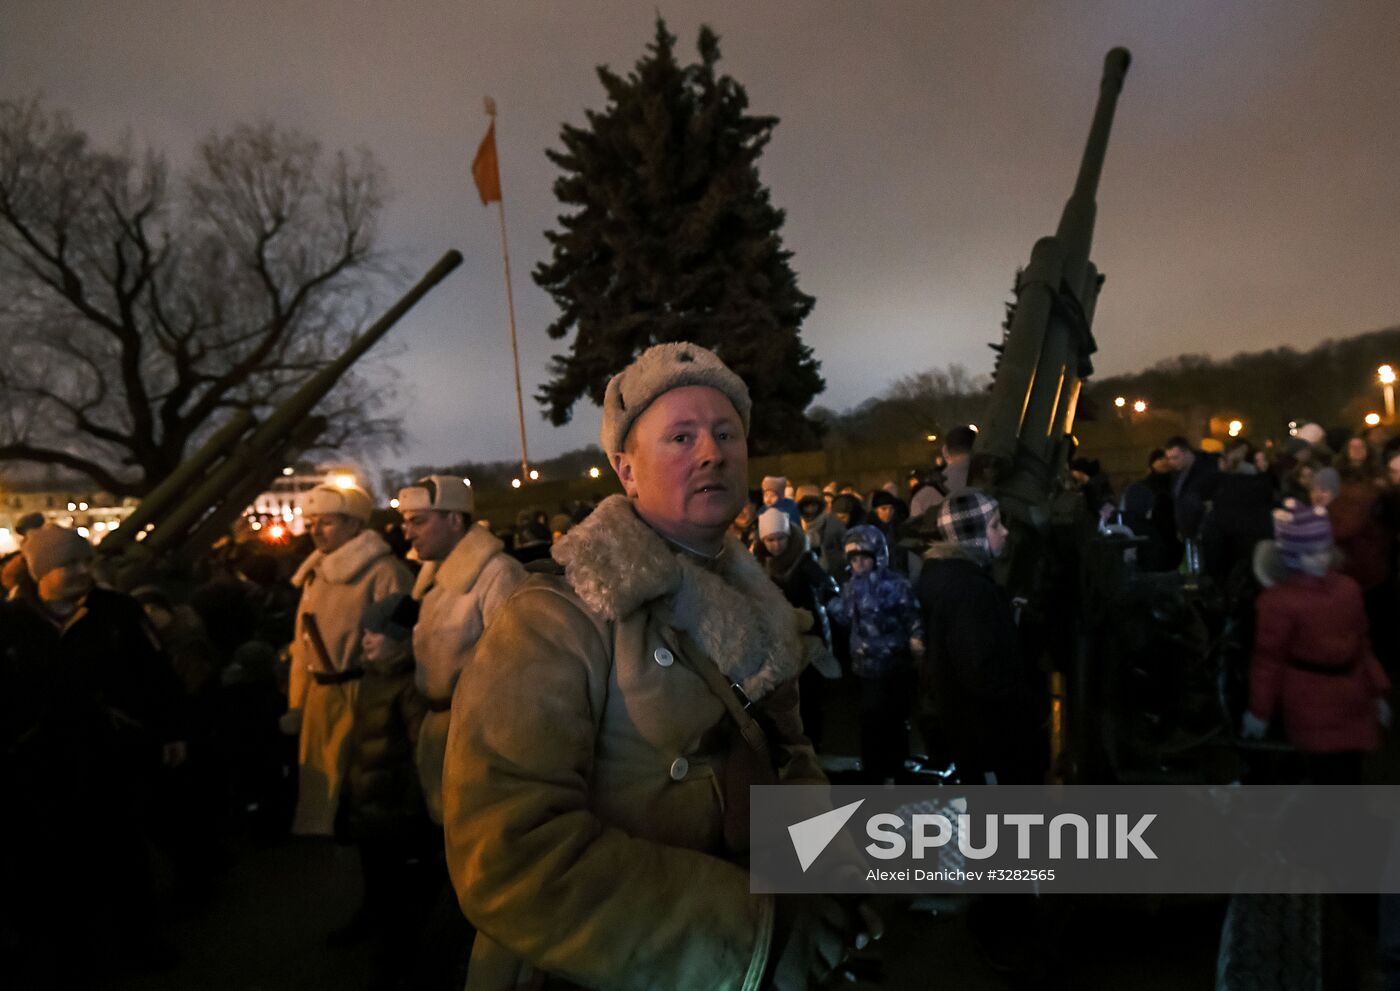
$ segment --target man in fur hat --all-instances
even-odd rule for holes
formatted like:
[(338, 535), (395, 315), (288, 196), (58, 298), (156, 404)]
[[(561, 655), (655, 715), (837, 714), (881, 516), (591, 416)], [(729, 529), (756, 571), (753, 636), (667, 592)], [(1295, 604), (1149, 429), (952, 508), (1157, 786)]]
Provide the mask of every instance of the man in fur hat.
[(525, 576), (524, 567), (506, 552), (503, 543), (484, 527), (473, 525), (474, 498), (470, 486), (460, 477), (435, 475), (422, 478), (398, 492), (399, 510), (403, 515), (405, 534), (424, 565), (415, 582), (412, 596), (421, 606), (413, 632), (416, 685), (429, 707), (419, 736), (416, 759), (425, 798), (434, 822), (442, 823), (442, 771), (453, 691), (458, 677), (486, 625)]
[(548, 986), (679, 988), (816, 987), (837, 966), (856, 931), (847, 913), (830, 898), (782, 899), (752, 894), (742, 859), (747, 847), (747, 789), (758, 773), (741, 774), (745, 731), (756, 727), (739, 694), (764, 711), (782, 782), (824, 781), (798, 719), (795, 681), (808, 658), (796, 613), (750, 554), (726, 531), (746, 498), (750, 401), (745, 384), (712, 353), (691, 343), (655, 345), (609, 382), (600, 438), (626, 494), (609, 497), (553, 547), (558, 573), (527, 578), (488, 627), (455, 691), (444, 783), (447, 857), (463, 910), (478, 930), (467, 991)]
[(310, 491), (303, 501), (303, 514), (315, 548), (290, 579), (301, 592), (291, 650), (289, 709), (283, 721), (284, 732), (299, 734), (299, 792), (292, 832), (302, 835), (333, 835), (336, 812), (347, 765), (358, 679), (363, 676), (360, 639), (364, 612), (373, 603), (409, 589), (412, 576), (377, 532), (365, 528), (373, 508), (369, 495), (361, 488), (321, 485)]

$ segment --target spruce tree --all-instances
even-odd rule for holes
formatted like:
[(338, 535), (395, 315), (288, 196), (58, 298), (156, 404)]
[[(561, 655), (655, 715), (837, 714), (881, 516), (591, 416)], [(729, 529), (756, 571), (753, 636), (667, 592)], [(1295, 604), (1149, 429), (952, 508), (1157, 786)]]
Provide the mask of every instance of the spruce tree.
[(815, 300), (801, 291), (780, 234), (785, 214), (773, 206), (758, 173), (757, 162), (779, 120), (747, 113), (748, 97), (740, 83), (715, 71), (720, 57), (718, 37), (706, 26), (698, 34), (699, 63), (682, 66), (676, 61), (675, 39), (658, 18), (654, 40), (626, 79), (604, 66), (597, 70), (608, 100), (602, 111), (587, 111), (587, 127), (563, 126), (561, 151), (546, 152), (563, 173), (553, 188), (569, 212), (559, 217), (559, 230), (547, 232), (553, 258), (535, 267), (534, 278), (556, 301), (562, 313), (547, 329), (554, 340), (576, 333), (568, 352), (551, 359), (551, 378), (535, 396), (555, 426), (569, 421), (575, 403), (585, 395), (600, 406), (608, 379), (653, 343), (690, 340), (712, 349), (748, 384), (754, 403), (751, 449), (758, 454), (815, 448), (820, 441), (814, 424), (802, 413), (824, 386), (818, 363), (798, 333)]

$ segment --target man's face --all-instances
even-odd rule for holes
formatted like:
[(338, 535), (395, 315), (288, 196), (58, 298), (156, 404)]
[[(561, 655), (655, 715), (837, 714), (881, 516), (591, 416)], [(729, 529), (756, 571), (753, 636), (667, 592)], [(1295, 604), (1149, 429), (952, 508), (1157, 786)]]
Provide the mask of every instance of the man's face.
[(739, 415), (726, 395), (708, 386), (685, 386), (665, 392), (652, 403), (632, 426), (623, 451), (613, 455), (613, 467), (639, 515), (661, 534), (685, 546), (706, 550), (717, 547), (727, 528), (745, 503), (748, 468), (747, 445)]
[(307, 517), (306, 522), (316, 549), (326, 554), (332, 553), (348, 543), (361, 529), (360, 520), (338, 513), (326, 513)]
[(876, 507), (875, 512), (877, 518), (881, 523), (889, 524), (893, 519), (895, 507), (891, 504), (884, 504)]
[(775, 557), (781, 556), (788, 546), (789, 538), (789, 534), (771, 534), (762, 538), (762, 542), (769, 554)]
[(422, 561), (438, 561), (446, 558), (465, 533), (465, 528), (461, 514), (430, 510), (413, 510), (404, 515), (404, 534)]
[(362, 634), (361, 645), (364, 658), (367, 662), (374, 664), (388, 659), (391, 653), (391, 646), (388, 637), (384, 634), (368, 630), (364, 630)]
[(1165, 454), (1151, 461), (1150, 470), (1156, 474), (1165, 474), (1169, 473), (1173, 470), (1169, 459)]
[(1347, 456), (1353, 463), (1360, 464), (1364, 463), (1369, 457), (1369, 449), (1365, 440), (1358, 437), (1349, 439), (1347, 446)]
[(782, 498), (782, 493), (776, 490), (768, 489), (764, 489), (762, 493), (763, 503), (765, 507), (770, 507)]
[(79, 600), (88, 594), (94, 586), (94, 582), (91, 561), (82, 558), (51, 569), (37, 581), (38, 592), (42, 601), (50, 605)]
[(1009, 532), (1002, 520), (998, 510), (992, 516), (988, 523), (987, 530), (988, 549), (993, 559), (1001, 556), (1005, 549)]
[(1194, 460), (1194, 454), (1190, 449), (1181, 447), (1173, 447), (1166, 450), (1166, 458), (1173, 471), (1183, 471), (1189, 468)]
[(875, 566), (875, 558), (869, 554), (857, 553), (848, 556), (848, 561), (855, 576), (863, 576), (868, 574), (874, 570)]

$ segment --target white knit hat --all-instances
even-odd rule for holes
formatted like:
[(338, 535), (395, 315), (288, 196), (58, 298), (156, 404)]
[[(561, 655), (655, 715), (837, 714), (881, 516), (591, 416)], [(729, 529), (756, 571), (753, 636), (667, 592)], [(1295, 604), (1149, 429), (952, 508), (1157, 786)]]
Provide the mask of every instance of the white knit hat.
[(747, 436), (750, 425), (751, 401), (745, 383), (711, 351), (692, 343), (669, 343), (652, 346), (609, 381), (605, 393), (600, 438), (604, 450), (610, 456), (622, 451), (625, 439), (633, 424), (660, 395), (676, 388), (693, 385), (708, 386), (724, 394), (734, 405)]
[(402, 489), (398, 492), (399, 511), (404, 514), (415, 511), (440, 511), (470, 514), (474, 512), (474, 498), (473, 491), (467, 482), (459, 476), (431, 475), (419, 479), (410, 486)]
[(791, 529), (791, 522), (787, 513), (781, 509), (770, 507), (760, 514), (758, 521), (758, 531), (760, 539), (775, 535), (787, 535)]
[(766, 476), (762, 479), (761, 486), (762, 491), (772, 491), (777, 492), (780, 498), (783, 496), (788, 486), (788, 480), (782, 476)]
[(336, 513), (357, 519), (364, 523), (368, 523), (373, 507), (369, 494), (357, 486), (342, 487), (335, 485), (320, 485), (309, 491), (302, 501), (302, 511), (305, 516), (312, 516)]

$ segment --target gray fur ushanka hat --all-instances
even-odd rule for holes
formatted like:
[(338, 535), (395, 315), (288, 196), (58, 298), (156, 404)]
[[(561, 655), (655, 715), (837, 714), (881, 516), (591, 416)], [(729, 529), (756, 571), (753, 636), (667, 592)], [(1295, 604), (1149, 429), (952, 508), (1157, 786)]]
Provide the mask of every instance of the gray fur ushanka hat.
[(622, 451), (625, 439), (633, 424), (658, 397), (672, 389), (695, 385), (714, 388), (730, 400), (738, 413), (746, 436), (750, 426), (751, 402), (747, 388), (742, 379), (725, 365), (712, 351), (691, 343), (681, 342), (653, 345), (609, 381), (605, 392), (600, 438), (604, 450), (610, 456)]

